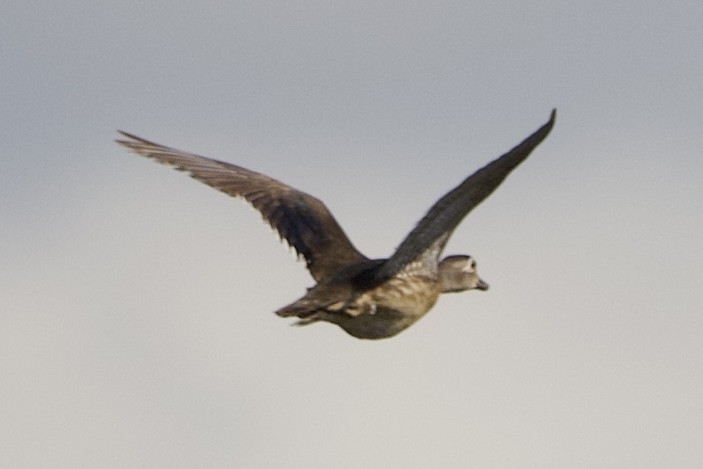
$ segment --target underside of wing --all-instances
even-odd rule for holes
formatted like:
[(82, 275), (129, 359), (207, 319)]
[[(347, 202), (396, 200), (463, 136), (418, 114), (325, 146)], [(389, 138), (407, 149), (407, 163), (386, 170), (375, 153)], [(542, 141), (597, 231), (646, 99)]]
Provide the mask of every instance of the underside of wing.
[(428, 249), (432, 249), (438, 257), (451, 234), (465, 216), (491, 194), (503, 181), (511, 171), (527, 158), (537, 145), (543, 141), (550, 132), (555, 122), (556, 110), (552, 110), (549, 121), (507, 153), (475, 172), (459, 185), (436, 202), (400, 245), (390, 259), (376, 272), (377, 280), (381, 281), (396, 274), (406, 265), (423, 256)]
[(260, 212), (267, 223), (301, 256), (305, 259), (309, 270), (316, 281), (333, 274), (342, 267), (367, 259), (353, 245), (323, 202), (314, 197), (267, 176), (235, 165), (166, 147), (125, 132), (120, 132), (125, 138), (116, 141), (138, 154), (188, 173), (194, 178), (229, 195), (245, 199)]

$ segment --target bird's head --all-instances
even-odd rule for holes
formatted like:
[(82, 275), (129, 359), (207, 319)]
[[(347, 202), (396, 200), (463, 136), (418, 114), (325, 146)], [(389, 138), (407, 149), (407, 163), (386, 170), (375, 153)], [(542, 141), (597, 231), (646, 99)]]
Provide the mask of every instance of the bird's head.
[(476, 262), (471, 256), (465, 255), (452, 255), (444, 258), (439, 264), (439, 280), (441, 289), (443, 293), (452, 292), (457, 292), (474, 289), (487, 290), (490, 286), (477, 275)]

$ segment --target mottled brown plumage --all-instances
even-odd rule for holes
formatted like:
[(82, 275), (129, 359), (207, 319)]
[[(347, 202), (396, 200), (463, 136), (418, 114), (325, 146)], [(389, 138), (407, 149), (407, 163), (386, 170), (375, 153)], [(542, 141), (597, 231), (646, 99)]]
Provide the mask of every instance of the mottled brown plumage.
[(411, 325), (430, 310), (441, 293), (489, 288), (477, 275), (475, 261), (468, 256), (449, 256), (439, 261), (440, 256), (451, 234), (465, 216), (494, 191), (514, 168), (518, 166), (549, 133), (555, 123), (555, 110), (549, 121), (512, 150), (475, 172), (434, 204), (389, 259), (370, 260), (356, 249), (322, 201), (265, 175), (234, 165), (163, 146), (125, 132), (120, 133), (127, 138), (116, 141), (134, 152), (188, 173), (196, 179), (232, 196), (242, 197), (256, 208), (270, 225), (304, 259), (311, 274), (317, 283), (299, 300), (277, 311), (282, 317), (297, 317), (301, 325), (322, 321), (337, 324), (354, 337), (375, 339), (393, 336)]

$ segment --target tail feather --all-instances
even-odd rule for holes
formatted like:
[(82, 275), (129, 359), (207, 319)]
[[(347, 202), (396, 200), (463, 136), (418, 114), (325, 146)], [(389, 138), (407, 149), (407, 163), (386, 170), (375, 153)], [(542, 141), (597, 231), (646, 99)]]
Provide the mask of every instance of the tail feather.
[(301, 319), (309, 318), (314, 315), (319, 311), (325, 307), (317, 301), (303, 297), (295, 302), (288, 305), (276, 311), (275, 314), (281, 317), (297, 317)]
[(301, 319), (291, 324), (291, 326), (300, 327), (309, 325), (317, 322), (321, 320), (316, 316), (318, 315), (312, 315), (312, 316)]

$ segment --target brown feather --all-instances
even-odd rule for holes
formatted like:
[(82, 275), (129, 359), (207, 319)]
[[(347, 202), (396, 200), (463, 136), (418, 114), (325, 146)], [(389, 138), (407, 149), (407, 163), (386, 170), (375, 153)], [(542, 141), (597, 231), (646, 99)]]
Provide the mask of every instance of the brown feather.
[(331, 275), (344, 266), (367, 260), (353, 245), (324, 203), (312, 196), (265, 175), (239, 166), (170, 148), (144, 139), (128, 133), (119, 131), (127, 138), (116, 142), (138, 154), (189, 173), (194, 178), (229, 195), (243, 198), (259, 211), (270, 226), (306, 261), (308, 269), (316, 281)]

